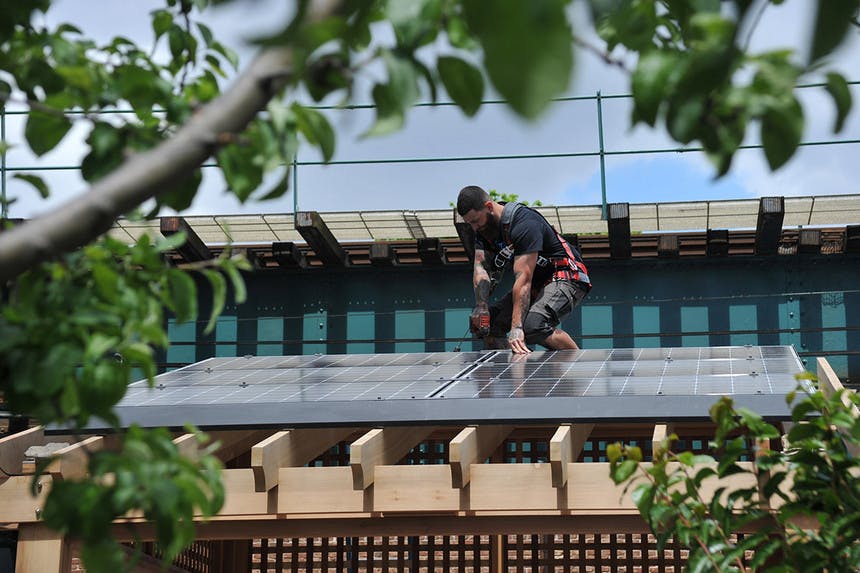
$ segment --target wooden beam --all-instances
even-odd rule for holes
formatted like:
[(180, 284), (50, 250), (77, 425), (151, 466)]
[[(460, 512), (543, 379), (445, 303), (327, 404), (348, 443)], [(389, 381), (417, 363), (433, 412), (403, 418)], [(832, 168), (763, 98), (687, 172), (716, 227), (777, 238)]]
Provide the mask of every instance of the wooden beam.
[(658, 243), (658, 257), (667, 258), (677, 258), (679, 255), (680, 240), (677, 234), (664, 234), (660, 236)]
[(707, 256), (712, 257), (716, 257), (727, 256), (729, 252), (729, 234), (727, 229), (708, 229), (706, 236), (707, 246), (706, 248)]
[(553, 487), (560, 488), (567, 484), (569, 464), (574, 462), (578, 459), (583, 447), (594, 427), (594, 424), (561, 424), (550, 441), (550, 459)]
[[(311, 518), (279, 519), (213, 520), (196, 524), (196, 538), (202, 540), (249, 538), (345, 537), (360, 536), (481, 535), (563, 533), (644, 533), (648, 531), (647, 525), (637, 512), (623, 515), (528, 515), (514, 516), (468, 515), (397, 515), (373, 517), (369, 515), (355, 516), (323, 516)], [(113, 528), (114, 537), (120, 541), (155, 540), (155, 527), (147, 523), (116, 523)]]
[(845, 242), (844, 253), (860, 253), (860, 225), (847, 225), (845, 233)]
[(253, 446), (251, 450), (251, 467), (254, 472), (256, 491), (268, 491), (279, 483), (278, 474), (280, 467), (294, 467), (303, 466), (355, 432), (353, 428), (324, 428), (320, 429), (302, 429), (278, 432)]
[(821, 244), (822, 242), (820, 229), (802, 229), (799, 231), (797, 254), (821, 254)]
[(372, 499), (373, 487), (366, 490), (355, 490), (353, 486), (353, 475), (350, 467), (342, 466), (331, 467), (297, 467), (280, 469), (277, 506), (279, 514), (309, 514), (332, 513), (342, 514), (368, 513), (372, 511), (373, 497)]
[[(211, 439), (208, 443), (203, 445), (204, 448), (215, 442), (219, 442), (219, 447), (213, 452), (214, 456), (223, 462), (227, 462), (250, 450), (254, 444), (270, 436), (271, 430), (233, 430), (229, 431), (220, 431), (204, 432)], [(195, 434), (183, 434), (173, 440), (182, 455), (192, 458), (196, 458), (200, 447)]]
[(472, 464), (484, 463), (512, 431), (513, 426), (472, 426), (463, 429), (449, 444), (449, 462), (451, 469), (452, 488), (464, 488), (470, 481), (470, 469)]
[(653, 452), (657, 451), (663, 440), (665, 439), (674, 432), (674, 424), (668, 423), (664, 423), (660, 424), (655, 424), (652, 436), (652, 459), (653, 457)]
[(92, 436), (81, 441), (56, 451), (54, 455), (57, 459), (46, 470), (56, 478), (67, 479), (80, 479), (85, 477), (88, 473), (89, 454), (104, 449), (105, 443), (103, 436)]
[(18, 535), (15, 573), (68, 573), (71, 568), (71, 553), (69, 541), (62, 535), (39, 523), (20, 524)]
[(305, 256), (294, 242), (272, 242), (272, 254), (275, 261), (283, 268), (307, 268), (308, 264)]
[(468, 507), (468, 502), (464, 499), (465, 491), (452, 487), (452, 465), (428, 464), (426, 465), (384, 465), (376, 467), (373, 489), (373, 510), (379, 512), (394, 512), (398, 511), (415, 512), (438, 512), (442, 511), (457, 512), (464, 506)]
[(36, 498), (32, 494), (32, 487), (33, 476), (28, 475), (24, 476), (13, 476), (0, 481), (0, 523), (15, 523), (36, 522), (40, 520), (41, 510), (48, 492), (53, 481), (51, 475), (43, 475), (38, 478), (36, 486)]
[(0, 438), (0, 467), (7, 472), (14, 474), (22, 473), (25, 453), (30, 447), (44, 445), (46, 440), (42, 426), (27, 429), (26, 431)]
[[(846, 390), (836, 374), (825, 358), (817, 358), (817, 371), (819, 382), (819, 386), (823, 394), (829, 398), (841, 390), (848, 392), (854, 392), (851, 390)], [(849, 410), (854, 418), (860, 417), (860, 409), (843, 393), (842, 398), (842, 402)], [(852, 443), (846, 440), (844, 442), (848, 451), (852, 456), (856, 457), (860, 456), (860, 446)], [(849, 431), (844, 428), (840, 428), (839, 431), (845, 434)]]
[(413, 447), (424, 439), (435, 429), (433, 427), (395, 427), (371, 430), (350, 445), (350, 465), (353, 475), (353, 487), (357, 490), (364, 490), (374, 482), (374, 468), (379, 465), (393, 465), (402, 459)]
[(185, 261), (191, 262), (208, 260), (213, 259), (210, 250), (183, 217), (175, 216), (161, 217), (160, 222), (160, 230), (163, 236), (168, 237), (179, 232), (185, 232), (186, 236), (186, 242), (176, 249)]
[(314, 211), (297, 212), (295, 227), (318, 257), (325, 265), (338, 266), (348, 266), (349, 262), (347, 253), (339, 244), (318, 212)]

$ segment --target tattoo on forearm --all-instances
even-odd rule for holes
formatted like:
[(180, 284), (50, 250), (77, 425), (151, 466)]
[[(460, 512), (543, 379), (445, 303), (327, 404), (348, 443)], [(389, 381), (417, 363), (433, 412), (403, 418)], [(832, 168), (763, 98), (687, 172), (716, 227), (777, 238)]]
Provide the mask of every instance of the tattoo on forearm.
[(490, 280), (483, 278), (478, 281), (478, 283), (475, 288), (476, 301), (480, 303), (488, 301), (490, 292)]
[(519, 297), (522, 307), (522, 315), (521, 320), (525, 321), (525, 317), (529, 310), (530, 302), (530, 293), (528, 289), (525, 289), (520, 293)]

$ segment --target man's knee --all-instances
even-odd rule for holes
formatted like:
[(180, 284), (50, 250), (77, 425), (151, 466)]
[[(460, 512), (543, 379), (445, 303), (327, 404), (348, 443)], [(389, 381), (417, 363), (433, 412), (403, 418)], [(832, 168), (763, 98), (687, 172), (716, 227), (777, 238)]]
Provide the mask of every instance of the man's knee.
[(523, 322), (523, 327), (525, 338), (527, 344), (542, 344), (544, 340), (554, 332), (555, 326), (549, 323), (548, 319), (540, 314), (533, 312), (529, 312)]

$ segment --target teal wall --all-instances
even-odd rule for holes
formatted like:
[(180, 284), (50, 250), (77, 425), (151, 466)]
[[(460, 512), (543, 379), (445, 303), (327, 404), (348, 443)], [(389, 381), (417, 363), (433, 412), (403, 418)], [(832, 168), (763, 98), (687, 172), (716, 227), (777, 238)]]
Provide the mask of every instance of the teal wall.
[[(815, 356), (825, 355), (842, 378), (860, 382), (860, 259), (855, 255), (811, 256), (790, 256), (668, 260), (656, 259), (618, 262), (598, 261), (588, 264), (596, 287), (582, 305), (563, 324), (583, 348), (653, 347), (657, 346), (794, 345), (801, 357), (813, 363)], [(248, 276), (248, 302), (238, 307), (228, 306), (213, 333), (204, 336), (205, 319), (195, 326), (169, 324), (172, 345), (162, 358), (166, 369), (212, 356), (410, 352), (452, 350), (467, 331), (467, 319), (473, 303), (469, 265), (428, 267), (359, 268), (346, 270), (267, 271)], [(200, 316), (205, 318), (208, 295), (203, 287)], [(470, 338), (462, 346), (463, 350), (480, 349)], [(502, 284), (497, 293), (503, 294), (510, 285)]]

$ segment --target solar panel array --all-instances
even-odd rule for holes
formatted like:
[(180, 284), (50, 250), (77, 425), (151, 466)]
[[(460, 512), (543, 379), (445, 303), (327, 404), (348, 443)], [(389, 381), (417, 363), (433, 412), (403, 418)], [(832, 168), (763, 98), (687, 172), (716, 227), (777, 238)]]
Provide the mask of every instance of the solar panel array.
[(355, 424), (419, 424), (492, 421), (552, 421), (575, 418), (626, 420), (657, 418), (703, 418), (717, 395), (729, 395), (767, 415), (787, 417), (783, 396), (797, 387), (796, 374), (804, 369), (792, 346), (736, 346), (730, 347), (606, 349), (539, 351), (526, 355), (514, 355), (508, 351), (224, 358), (212, 358), (156, 377), (154, 388), (145, 381), (133, 383), (117, 409), (124, 424), (180, 426), (187, 421), (205, 427), (317, 426)]

